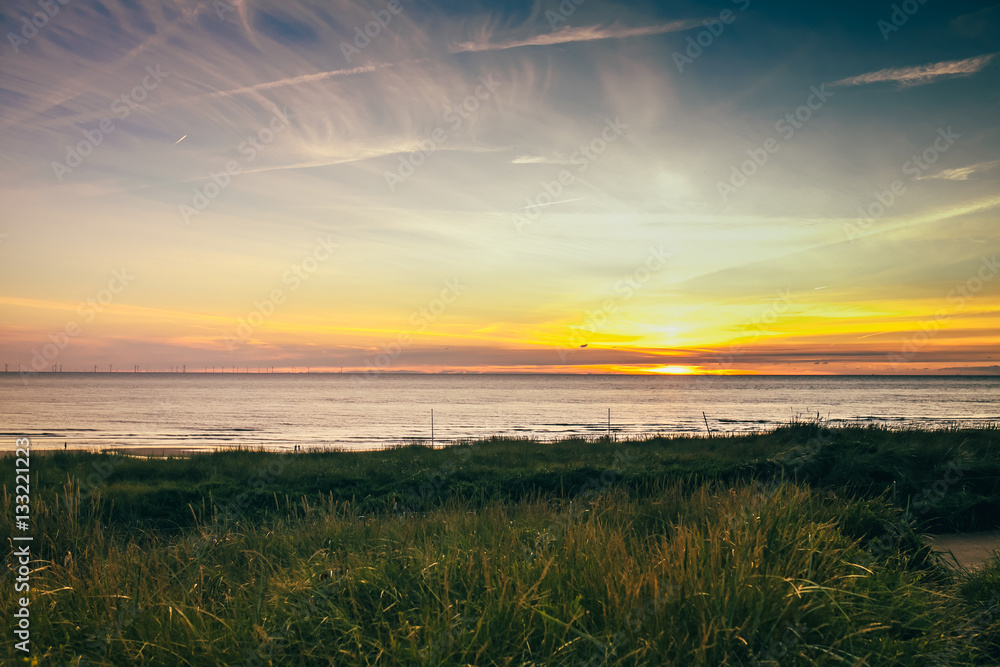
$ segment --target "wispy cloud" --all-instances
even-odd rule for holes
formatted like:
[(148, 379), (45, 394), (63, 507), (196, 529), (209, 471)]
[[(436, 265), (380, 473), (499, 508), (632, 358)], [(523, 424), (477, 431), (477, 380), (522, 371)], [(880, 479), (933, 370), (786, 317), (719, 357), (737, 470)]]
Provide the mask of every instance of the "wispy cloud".
[[(315, 82), (326, 79), (372, 72), (381, 67), (369, 64), (352, 68), (333, 70), (291, 77), (278, 80), (265, 82), (224, 91), (218, 91), (207, 94), (203, 97), (210, 98), (227, 97), (235, 95), (252, 93), (275, 88)], [(384, 68), (389, 65), (380, 65)]]
[(587, 198), (585, 197), (576, 198), (565, 200), (563, 200), (533, 204), (530, 206), (523, 207), (519, 210), (524, 210), (528, 208), (535, 207), (542, 207), (557, 204), (567, 203), (584, 200)]
[(935, 179), (959, 181), (968, 180), (969, 176), (975, 173), (991, 169), (1000, 165), (1000, 160), (993, 160), (995, 161), (984, 162), (960, 168), (948, 169), (929, 175), (921, 175), (917, 180)]
[(567, 157), (556, 156), (552, 157), (537, 155), (523, 155), (514, 157), (511, 161), (512, 164), (534, 164), (557, 165), (569, 165), (574, 163)]
[(517, 156), (510, 162), (513, 164), (548, 164), (550, 163), (549, 159), (542, 156)]
[(900, 87), (905, 87), (928, 84), (942, 77), (965, 76), (979, 72), (987, 66), (996, 54), (987, 54), (967, 59), (934, 63), (920, 66), (904, 68), (890, 68), (843, 79), (834, 82), (829, 85), (840, 86), (862, 85), (872, 83), (893, 82), (898, 83)]
[(521, 39), (493, 42), (489, 40), (489, 35), (484, 35), (478, 40), (463, 42), (452, 46), (450, 50), (454, 53), (503, 50), (527, 46), (543, 46), (570, 43), (655, 35), (686, 30), (702, 25), (700, 20), (680, 20), (660, 25), (631, 28), (613, 26), (609, 27), (602, 26), (566, 27), (556, 31)]

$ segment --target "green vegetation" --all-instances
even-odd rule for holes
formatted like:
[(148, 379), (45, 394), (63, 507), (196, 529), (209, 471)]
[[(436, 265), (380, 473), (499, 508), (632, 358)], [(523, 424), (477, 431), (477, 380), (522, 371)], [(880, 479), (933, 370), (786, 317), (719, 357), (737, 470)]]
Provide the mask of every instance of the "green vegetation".
[[(32, 654), (40, 664), (334, 665), (990, 665), (1000, 660), (1000, 557), (973, 574), (952, 572), (922, 545), (920, 531), (994, 528), (1000, 514), (1000, 430), (898, 431), (877, 428), (823, 429), (821, 424), (793, 424), (768, 434), (706, 438), (538, 442), (497, 438), (439, 450), (411, 446), (383, 451), (282, 454), (236, 451), (167, 459), (56, 452), (33, 456)], [(4, 511), (13, 516), (12, 486), (4, 486)], [(7, 595), (4, 618), (12, 618), (15, 600)], [(17, 657), (10, 638), (0, 655)]]

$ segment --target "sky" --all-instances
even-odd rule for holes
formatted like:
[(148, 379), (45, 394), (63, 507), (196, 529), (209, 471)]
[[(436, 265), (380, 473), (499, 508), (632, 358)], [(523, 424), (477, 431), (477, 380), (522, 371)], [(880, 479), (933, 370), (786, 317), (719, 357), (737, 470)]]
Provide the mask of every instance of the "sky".
[(15, 1), (0, 6), (0, 356), (9, 371), (272, 369), (285, 371), (857, 374), (1000, 373), (1000, 2), (608, 2), (597, 0), (498, 2), (201, 0), (197, 2)]

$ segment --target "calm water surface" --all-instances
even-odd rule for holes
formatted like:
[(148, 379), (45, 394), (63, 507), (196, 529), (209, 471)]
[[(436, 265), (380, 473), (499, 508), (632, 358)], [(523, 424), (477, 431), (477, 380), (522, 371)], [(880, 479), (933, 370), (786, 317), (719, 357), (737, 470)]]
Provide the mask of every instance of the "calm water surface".
[(553, 437), (605, 434), (610, 407), (612, 432), (620, 435), (704, 433), (703, 410), (713, 431), (738, 432), (769, 429), (795, 418), (811, 419), (819, 416), (833, 423), (860, 422), (939, 428), (957, 422), (969, 425), (1000, 421), (1000, 377), (744, 377), (501, 375), (385, 375), (366, 377), (344, 374), (172, 374), (82, 373), (43, 374), (23, 379), (17, 373), (0, 374), (0, 432), (6, 438), (30, 436), (34, 447), (154, 447), (210, 448), (228, 446), (371, 448), (406, 442), (429, 441), (432, 408), (436, 443), (495, 434)]

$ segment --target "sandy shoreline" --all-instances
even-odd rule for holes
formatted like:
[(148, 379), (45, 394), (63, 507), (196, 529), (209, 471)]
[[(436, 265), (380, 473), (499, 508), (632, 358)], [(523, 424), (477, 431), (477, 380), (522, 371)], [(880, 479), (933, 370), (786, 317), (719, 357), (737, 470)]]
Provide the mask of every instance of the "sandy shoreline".
[(1000, 530), (968, 533), (928, 535), (925, 540), (935, 552), (943, 555), (946, 563), (953, 566), (968, 569), (976, 569), (982, 566), (990, 557), (994, 551), (1000, 549)]
[(31, 454), (37, 456), (65, 452), (100, 454), (110, 453), (123, 454), (141, 457), (149, 457), (164, 458), (174, 456), (181, 456), (185, 457), (195, 454), (204, 454), (222, 450), (226, 448), (201, 448), (179, 447), (143, 447), (125, 447), (119, 448), (97, 447), (44, 448), (31, 448)]

